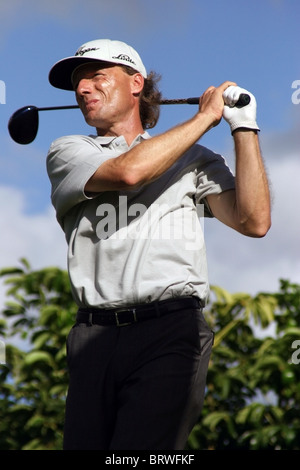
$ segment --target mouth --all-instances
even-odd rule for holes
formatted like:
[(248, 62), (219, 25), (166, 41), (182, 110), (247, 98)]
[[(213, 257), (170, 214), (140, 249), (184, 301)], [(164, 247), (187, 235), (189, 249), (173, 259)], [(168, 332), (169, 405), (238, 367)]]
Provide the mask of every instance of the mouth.
[(84, 101), (83, 106), (87, 112), (88, 111), (93, 110), (99, 101), (100, 100), (95, 99), (91, 99), (91, 100)]

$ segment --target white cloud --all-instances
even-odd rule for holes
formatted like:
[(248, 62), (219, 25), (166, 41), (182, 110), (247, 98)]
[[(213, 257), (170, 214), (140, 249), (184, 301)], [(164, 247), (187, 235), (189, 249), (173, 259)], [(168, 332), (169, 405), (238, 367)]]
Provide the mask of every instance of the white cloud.
[(44, 213), (40, 214), (26, 214), (24, 211), (24, 199), (22, 193), (13, 187), (6, 187), (2, 186), (0, 189), (0, 200), (5, 202), (2, 208), (0, 216), (1, 234), (1, 263), (2, 267), (16, 263), (22, 257), (27, 257), (34, 268), (39, 268), (46, 265), (54, 265), (65, 266), (66, 252), (66, 244), (64, 236), (55, 219), (54, 210), (50, 205)]
[[(58, 266), (66, 270), (66, 253), (67, 247), (63, 233), (56, 221), (53, 208), (50, 205), (42, 214), (26, 214), (24, 204), (24, 196), (22, 192), (13, 187), (0, 186), (0, 199), (2, 202), (0, 216), (1, 238), (1, 264), (0, 268), (19, 266), (19, 259), (26, 257), (34, 270), (47, 266)], [(6, 289), (3, 285), (3, 280), (0, 279), (0, 310), (4, 300), (4, 293)]]
[[(207, 246), (209, 265), (210, 282), (223, 287), (232, 292), (242, 291), (254, 294), (262, 291), (277, 292), (279, 285), (279, 279), (287, 279), (293, 282), (300, 283), (300, 218), (299, 213), (300, 187), (298, 182), (300, 171), (300, 162), (299, 157), (295, 155), (294, 151), (286, 148), (286, 153), (282, 153), (280, 158), (273, 159), (273, 154), (270, 147), (265, 155), (266, 157), (269, 177), (273, 194), (272, 225), (267, 235), (261, 239), (254, 239), (243, 236), (223, 226), (214, 220), (205, 222), (205, 235)], [(277, 151), (276, 146), (277, 139), (274, 139), (274, 155)]]

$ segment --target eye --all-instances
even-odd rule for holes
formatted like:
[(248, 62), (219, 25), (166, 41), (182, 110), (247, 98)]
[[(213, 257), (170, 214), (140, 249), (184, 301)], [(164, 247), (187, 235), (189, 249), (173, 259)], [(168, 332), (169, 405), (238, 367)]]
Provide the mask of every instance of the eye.
[(104, 73), (100, 72), (95, 72), (93, 76), (93, 78), (96, 77), (100, 76), (104, 76)]

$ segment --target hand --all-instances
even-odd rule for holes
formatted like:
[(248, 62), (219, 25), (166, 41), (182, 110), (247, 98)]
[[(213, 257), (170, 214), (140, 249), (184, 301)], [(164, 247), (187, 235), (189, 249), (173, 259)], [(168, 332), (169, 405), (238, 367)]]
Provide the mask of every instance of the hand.
[(226, 81), (217, 87), (211, 86), (206, 90), (200, 98), (199, 105), (199, 112), (208, 116), (211, 120), (211, 127), (217, 126), (222, 118), (224, 106), (223, 92), (229, 87), (236, 86), (236, 82)]
[[(225, 105), (223, 111), (223, 116), (225, 120), (229, 123), (232, 133), (236, 130), (240, 128), (255, 130), (260, 130), (256, 122), (256, 100), (253, 94), (244, 89), (237, 86), (229, 86), (223, 93), (223, 98)], [(247, 93), (250, 97), (250, 103), (244, 107), (240, 108), (235, 107), (235, 104), (238, 100), (241, 93)]]

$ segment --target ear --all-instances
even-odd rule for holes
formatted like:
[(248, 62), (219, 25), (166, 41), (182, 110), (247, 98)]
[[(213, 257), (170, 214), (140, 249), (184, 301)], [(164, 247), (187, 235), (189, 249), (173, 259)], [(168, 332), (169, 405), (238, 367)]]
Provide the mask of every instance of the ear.
[(135, 95), (139, 95), (141, 92), (144, 86), (144, 78), (141, 73), (137, 73), (131, 76), (132, 79), (131, 82), (131, 89), (133, 94)]

